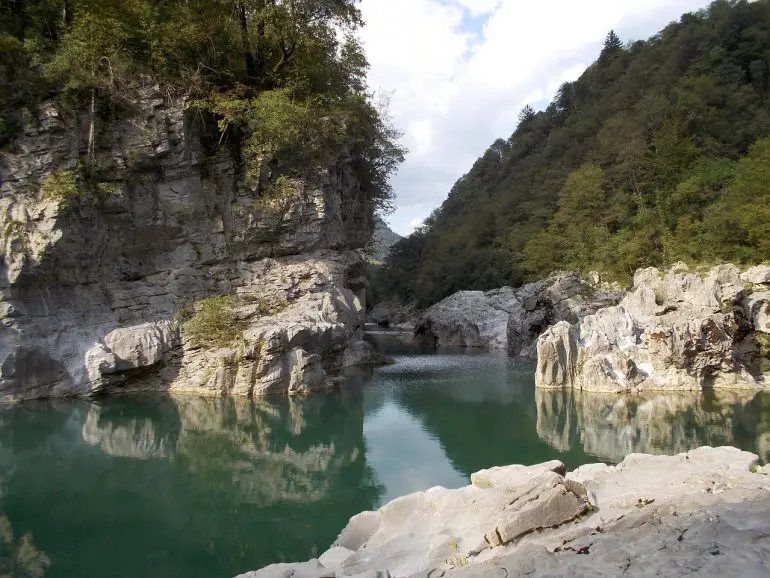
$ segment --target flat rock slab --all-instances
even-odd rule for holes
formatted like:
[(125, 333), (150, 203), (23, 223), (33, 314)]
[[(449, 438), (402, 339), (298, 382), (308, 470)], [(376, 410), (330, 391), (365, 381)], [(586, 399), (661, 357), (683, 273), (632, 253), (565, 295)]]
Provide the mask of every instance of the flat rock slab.
[(365, 512), (353, 517), (333, 547), (316, 560), (296, 565), (278, 564), (238, 578), (322, 578), (333, 577), (402, 578), (549, 576), (643, 576), (693, 574), (707, 576), (767, 576), (770, 565), (770, 483), (766, 468), (756, 468), (758, 456), (732, 448), (701, 448), (674, 456), (630, 455), (619, 465), (589, 464), (565, 475), (563, 463), (555, 461), (533, 466), (510, 466), (480, 471), (472, 476), (473, 484), (456, 490), (433, 488), (393, 500), (375, 512)]

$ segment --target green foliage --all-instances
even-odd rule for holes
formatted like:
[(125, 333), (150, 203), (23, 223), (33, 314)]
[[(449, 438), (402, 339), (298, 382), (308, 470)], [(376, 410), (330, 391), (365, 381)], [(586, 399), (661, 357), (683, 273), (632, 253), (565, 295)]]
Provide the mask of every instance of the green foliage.
[(731, 260), (745, 263), (763, 261), (770, 251), (770, 117), (770, 1), (719, 0), (703, 11), (686, 15), (649, 40), (626, 46), (611, 32), (597, 61), (576, 81), (562, 85), (551, 104), (543, 111), (523, 110), (516, 131), (507, 139), (498, 139), (453, 187), (443, 205), (427, 220), (424, 228), (397, 244), (383, 268), (388, 293), (426, 306), (460, 289), (488, 289), (544, 276), (556, 269), (598, 270), (625, 283), (640, 266), (666, 266), (680, 259), (694, 264)]
[(43, 181), (40, 189), (42, 196), (46, 199), (60, 202), (62, 204), (66, 204), (72, 200), (80, 197), (82, 193), (78, 187), (75, 171), (58, 171), (47, 176)]
[(297, 201), (302, 194), (302, 183), (294, 181), (285, 176), (281, 176), (264, 188), (259, 198), (253, 203), (253, 208), (258, 211), (265, 214), (275, 216), (284, 214), (291, 204)]
[(31, 0), (0, 3), (0, 145), (11, 140), (18, 122), (19, 101), (30, 103), (32, 95), (57, 93), (63, 109), (87, 109), (89, 116), (88, 169), (96, 177), (95, 142), (99, 135), (99, 111), (131, 105), (138, 88), (158, 83), (163, 94), (186, 97), (204, 123), (214, 118), (221, 129), (220, 144), (231, 146), (241, 162), (247, 182), (258, 190), (265, 175), (304, 176), (290, 173), (318, 172), (340, 157), (350, 158), (373, 208), (387, 209), (393, 193), (387, 181), (406, 152), (396, 142), (400, 136), (366, 88), (365, 77), (368, 64), (355, 32), (362, 23), (356, 0), (167, 0)]
[(244, 328), (244, 323), (237, 319), (234, 309), (238, 301), (232, 296), (213, 296), (197, 302), (194, 307), (195, 313), (182, 324), (183, 333), (198, 347), (225, 347), (232, 346), (240, 336)]

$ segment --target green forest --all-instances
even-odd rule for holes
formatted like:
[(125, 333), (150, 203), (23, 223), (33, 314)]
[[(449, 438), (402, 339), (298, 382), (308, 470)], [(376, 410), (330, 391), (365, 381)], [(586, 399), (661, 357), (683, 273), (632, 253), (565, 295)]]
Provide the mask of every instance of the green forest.
[(770, 0), (718, 0), (701, 12), (686, 14), (650, 39), (625, 44), (611, 31), (597, 59), (577, 81), (563, 84), (546, 110), (537, 112), (528, 106), (520, 113), (518, 126), (509, 139), (497, 139), (453, 187), (447, 198), (418, 231), (397, 244), (377, 278), (383, 293), (425, 307), (458, 290), (514, 286), (557, 270), (601, 271), (606, 277), (627, 283), (638, 267), (663, 266), (680, 260), (694, 265), (721, 262), (753, 263), (770, 258)]
[(405, 154), (383, 108), (366, 87), (367, 60), (355, 34), (362, 23), (356, 0), (0, 0), (0, 147), (11, 149), (25, 111), (32, 110), (43, 99), (55, 98), (60, 110), (90, 115), (89, 143), (83, 154), (84, 166), (92, 172), (99, 119), (131, 109), (138, 87), (155, 84), (166, 98), (184, 98), (197, 119), (210, 119), (220, 132), (219, 142), (236, 146), (246, 179), (253, 179), (263, 163), (291, 159), (292, 166), (321, 166), (344, 150), (353, 160), (357, 174), (375, 209), (387, 209), (392, 199), (389, 177)]

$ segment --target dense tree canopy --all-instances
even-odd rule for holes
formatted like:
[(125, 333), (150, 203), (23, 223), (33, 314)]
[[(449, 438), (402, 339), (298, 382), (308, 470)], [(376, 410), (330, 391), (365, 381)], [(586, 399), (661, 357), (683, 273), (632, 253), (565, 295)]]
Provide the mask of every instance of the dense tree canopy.
[(218, 119), (223, 138), (241, 141), (244, 164), (253, 178), (263, 164), (283, 156), (303, 155), (308, 162), (323, 161), (344, 145), (351, 152), (361, 180), (377, 206), (386, 208), (392, 195), (387, 179), (405, 154), (397, 144), (398, 135), (369, 94), (364, 80), (368, 64), (354, 33), (362, 23), (356, 0), (0, 0), (0, 145), (12, 145), (20, 111), (40, 98), (55, 95), (72, 106), (91, 107), (92, 127), (105, 103), (114, 105), (131, 100), (135, 88), (150, 79), (169, 96), (185, 96), (200, 109)]
[(719, 0), (703, 11), (684, 15), (651, 39), (624, 46), (613, 32), (608, 35), (598, 60), (575, 82), (564, 83), (547, 109), (536, 113), (528, 107), (521, 113), (519, 126), (509, 139), (496, 141), (452, 189), (443, 205), (430, 217), (422, 229), (396, 246), (381, 276), (387, 291), (425, 306), (459, 289), (486, 289), (544, 275), (555, 269), (599, 270), (627, 281), (636, 268), (684, 260), (695, 263), (729, 260), (747, 262), (768, 260), (770, 231), (770, 92), (770, 1)]

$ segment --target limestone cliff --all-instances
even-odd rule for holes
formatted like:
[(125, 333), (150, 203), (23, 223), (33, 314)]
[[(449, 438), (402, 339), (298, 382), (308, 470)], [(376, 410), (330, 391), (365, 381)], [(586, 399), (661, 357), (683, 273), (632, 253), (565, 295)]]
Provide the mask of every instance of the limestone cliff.
[(589, 391), (608, 392), (667, 389), (696, 391), (713, 388), (740, 389), (763, 389), (770, 381), (770, 266), (758, 266), (742, 271), (734, 265), (721, 265), (708, 271), (690, 272), (684, 264), (677, 264), (666, 273), (653, 268), (636, 271), (633, 287), (618, 305), (604, 308), (582, 319), (575, 325), (562, 321), (544, 332), (537, 341), (538, 363), (536, 378), (537, 387), (552, 388), (573, 387)]
[[(356, 180), (352, 159), (340, 157), (323, 167), (303, 167), (282, 177), (292, 186), (280, 195), (268, 194), (270, 187), (246, 184), (237, 146), (219, 143), (214, 123), (189, 110), (184, 101), (171, 99), (146, 86), (129, 110), (104, 115), (91, 136), (87, 115), (65, 114), (52, 102), (42, 102), (35, 115), (28, 114), (23, 131), (0, 161), (0, 401), (145, 389), (212, 395), (256, 395), (274, 391), (302, 391), (328, 386), (337, 379), (345, 365), (367, 360), (360, 346), (345, 355), (363, 321), (365, 282), (359, 275), (361, 263), (357, 250), (365, 245), (372, 231), (369, 197)], [(185, 321), (199, 313), (202, 299), (225, 295), (231, 339), (194, 340), (184, 331)], [(261, 185), (277, 180), (270, 167), (261, 167)], [(86, 159), (91, 137), (95, 143), (93, 158)]]

